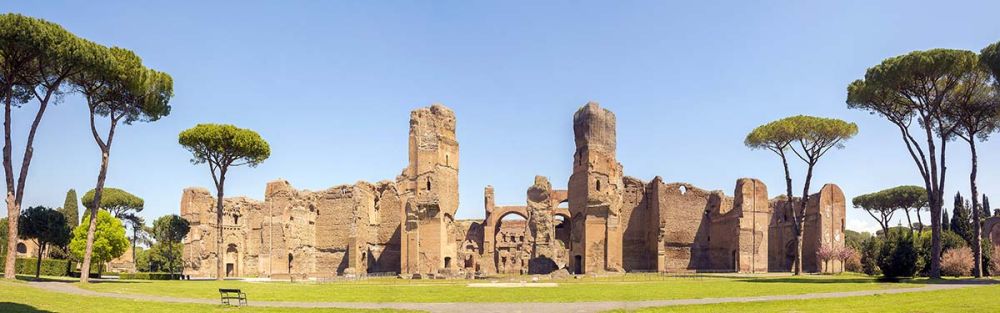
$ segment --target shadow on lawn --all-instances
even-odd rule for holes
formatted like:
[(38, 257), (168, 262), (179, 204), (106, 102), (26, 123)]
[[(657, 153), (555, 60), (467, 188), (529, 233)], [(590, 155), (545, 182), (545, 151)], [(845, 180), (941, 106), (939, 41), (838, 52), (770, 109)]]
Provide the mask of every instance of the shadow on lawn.
[[(60, 278), (42, 277), (36, 278), (33, 276), (23, 276), (19, 275), (15, 278), (20, 281), (37, 282), (50, 282), (71, 283), (75, 283), (80, 281), (77, 279), (71, 279), (64, 277)], [(128, 281), (105, 279), (90, 279), (89, 283), (99, 284), (104, 283), (114, 283), (118, 284), (125, 283), (150, 283), (150, 281)], [(0, 310), (0, 312), (6, 312), (8, 311)]]
[(745, 282), (758, 283), (789, 283), (812, 284), (850, 283), (864, 283), (883, 282), (869, 278), (812, 278), (790, 277), (788, 278), (746, 278), (741, 280)]
[(1000, 281), (988, 279), (924, 279), (902, 278), (892, 278), (878, 277), (866, 278), (862, 277), (854, 278), (815, 278), (793, 277), (785, 278), (747, 278), (740, 281), (756, 283), (790, 283), (813, 284), (850, 283), (897, 283), (920, 284), (944, 284), (985, 285), (1000, 284)]
[(25, 276), (19, 275), (15, 278), (20, 281), (39, 282), (72, 282), (79, 281), (75, 279), (63, 278), (55, 278), (41, 277), (37, 278), (33, 276)]
[(29, 305), (16, 303), (6, 302), (0, 302), (0, 312), (51, 312), (53, 311), (41, 310)]

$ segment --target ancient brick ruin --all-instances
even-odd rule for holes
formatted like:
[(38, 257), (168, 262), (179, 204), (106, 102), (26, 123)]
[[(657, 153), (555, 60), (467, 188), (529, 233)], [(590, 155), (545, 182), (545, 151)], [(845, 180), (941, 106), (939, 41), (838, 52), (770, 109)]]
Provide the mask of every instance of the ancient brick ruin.
[[(616, 158), (616, 121), (613, 113), (590, 102), (573, 115), (575, 145), (573, 171), (566, 190), (554, 189), (546, 177), (537, 176), (526, 192), (526, 205), (496, 206), (492, 186), (484, 190), (484, 220), (457, 220), (459, 153), (454, 112), (439, 104), (411, 112), (409, 140), (409, 164), (394, 181), (360, 182), (319, 191), (296, 190), (285, 180), (268, 182), (263, 202), (241, 196), (224, 200), (224, 262), (228, 276), (291, 277), (321, 277), (370, 273), (398, 273), (406, 277), (469, 276), (476, 274), (546, 274), (554, 272), (591, 273), (634, 271), (682, 272), (751, 272), (788, 271), (794, 252), (794, 234), (783, 196), (769, 200), (766, 184), (754, 178), (737, 179), (732, 197), (683, 183), (668, 183), (658, 176), (647, 182), (625, 175)], [(827, 270), (815, 255), (821, 245), (844, 246), (845, 197), (839, 187), (829, 183), (809, 200), (803, 249), (805, 271), (842, 271), (841, 264), (832, 261)], [(192, 231), (185, 240), (184, 256), (185, 274), (206, 277), (215, 274), (217, 244), (214, 197), (206, 188), (188, 188), (182, 193), (181, 214), (192, 223)]]

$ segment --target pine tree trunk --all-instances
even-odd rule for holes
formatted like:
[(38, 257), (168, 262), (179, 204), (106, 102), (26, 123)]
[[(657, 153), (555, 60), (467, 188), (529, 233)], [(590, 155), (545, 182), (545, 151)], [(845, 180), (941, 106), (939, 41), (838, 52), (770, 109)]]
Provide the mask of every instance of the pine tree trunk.
[(223, 229), (224, 183), (225, 181), (225, 168), (220, 169), (220, 174), (217, 186), (217, 203), (216, 203), (218, 235), (217, 242), (217, 280), (221, 281), (225, 278), (223, 259), (224, 246)]
[(15, 190), (12, 163), (11, 123), (12, 97), (13, 89), (8, 87), (5, 91), (4, 130), (3, 165), (5, 173), (7, 192), (6, 205), (7, 203), (8, 231), (8, 246), (4, 270), (4, 278), (9, 279), (15, 279), (16, 275), (15, 260), (16, 262), (17, 229), (20, 210), (15, 201)]
[(38, 241), (38, 249), (39, 247), (38, 254), (38, 258), (36, 261), (36, 273), (35, 277), (36, 279), (40, 277), (40, 270), (42, 257), (45, 246), (45, 242)]
[(977, 182), (978, 159), (974, 136), (969, 141), (971, 150), (972, 164), (970, 177), (971, 195), (972, 199), (973, 225), (973, 239), (972, 246), (974, 257), (973, 276), (977, 278), (982, 277), (982, 268), (981, 225), (980, 221), (981, 211), (979, 204)]
[(801, 275), (803, 268), (803, 241), (806, 215), (807, 211), (806, 209), (809, 201), (809, 191), (811, 180), (813, 173), (814, 163), (809, 163), (807, 169), (807, 173), (803, 188), (803, 194), (801, 198), (800, 214), (800, 218), (796, 221), (799, 225), (796, 237), (797, 244), (796, 251), (796, 267), (794, 271), (794, 275)]
[[(793, 200), (792, 196), (793, 192), (792, 180), (787, 159), (783, 153), (778, 153), (781, 157), (785, 176), (786, 188), (786, 199), (785, 206), (788, 213), (792, 214), (793, 224), (795, 228), (794, 231), (798, 234), (798, 225), (796, 221), (796, 215), (794, 211)], [(795, 266), (794, 261), (792, 266), (794, 271)]]
[(17, 232), (19, 212), (20, 210), (14, 202), (13, 192), (8, 192), (7, 202), (8, 210), (8, 231), (7, 229), (8, 246), (5, 261), (4, 278), (9, 279), (16, 279), (16, 270), (15, 266), (16, 256), (17, 240), (18, 236)]
[(87, 283), (89, 279), (90, 269), (92, 259), (94, 239), (96, 231), (97, 217), (105, 183), (109, 161), (109, 149), (106, 149), (102, 154), (102, 162), (94, 194), (93, 202), (92, 202), (90, 212), (86, 246), (81, 272), (80, 282)]
[(914, 231), (913, 226), (909, 209), (906, 209), (905, 211), (908, 224), (908, 229), (909, 227), (911, 231), (911, 235)]
[[(51, 97), (57, 90), (63, 78), (61, 78), (55, 83), (55, 87), (47, 88), (45, 96), (39, 100), (39, 108), (29, 130), (18, 178), (17, 185), (14, 185), (14, 179), (12, 165), (11, 120), (12, 96), (5, 96), (5, 112), (4, 121), (5, 143), (3, 150), (3, 163), (5, 172), (8, 195), (7, 203), (8, 207), (8, 238), (17, 238), (17, 224), (23, 195), (24, 187), (33, 154), (33, 142), (36, 133)], [(16, 240), (9, 240), (4, 274), (5, 278), (12, 279), (16, 277), (15, 263), (16, 259)], [(6, 88), (5, 92), (10, 95), (12, 88)]]
[(916, 216), (918, 221), (918, 234), (921, 235), (924, 228), (924, 224), (922, 223), (922, 219), (920, 213), (920, 208), (917, 208), (916, 212)]

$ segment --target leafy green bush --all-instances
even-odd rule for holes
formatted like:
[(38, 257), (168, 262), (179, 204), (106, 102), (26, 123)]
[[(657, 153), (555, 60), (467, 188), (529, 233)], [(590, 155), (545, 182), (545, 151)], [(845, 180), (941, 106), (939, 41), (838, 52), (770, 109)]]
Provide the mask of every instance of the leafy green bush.
[(981, 241), (982, 265), (983, 276), (992, 276), (994, 272), (990, 266), (994, 261), (994, 248), (990, 240), (986, 239)]
[[(926, 275), (930, 271), (932, 239), (930, 230), (925, 230), (918, 238), (918, 246), (917, 244), (919, 258), (917, 268), (922, 275)], [(943, 230), (941, 238), (941, 250), (942, 254), (946, 251), (959, 248), (966, 247), (967, 245), (966, 241), (958, 234), (950, 230)]]
[[(41, 263), (41, 268), (40, 275), (51, 276), (68, 276), (72, 264), (68, 260), (43, 259)], [(26, 275), (35, 275), (37, 262), (37, 258), (18, 258), (15, 262), (15, 270), (17, 274)], [(3, 264), (5, 258), (0, 256), (0, 264)]]
[[(90, 277), (88, 278), (101, 278), (101, 277), (100, 273), (96, 272), (90, 272), (88, 276)], [(76, 271), (72, 272), (71, 272), (69, 276), (71, 277), (78, 278), (82, 275), (81, 274), (80, 272), (74, 272)]]
[(874, 276), (882, 273), (878, 265), (878, 261), (883, 241), (880, 237), (873, 236), (864, 239), (861, 244), (861, 256), (860, 260), (861, 264), (861, 269), (863, 273)]
[(119, 279), (134, 280), (177, 280), (181, 278), (181, 274), (175, 274), (171, 275), (170, 273), (156, 273), (139, 272), (135, 273), (123, 273), (119, 275)]
[(914, 237), (907, 235), (893, 236), (882, 244), (878, 260), (878, 267), (882, 270), (882, 274), (888, 278), (907, 277), (911, 277), (917, 272), (918, 250), (914, 243)]

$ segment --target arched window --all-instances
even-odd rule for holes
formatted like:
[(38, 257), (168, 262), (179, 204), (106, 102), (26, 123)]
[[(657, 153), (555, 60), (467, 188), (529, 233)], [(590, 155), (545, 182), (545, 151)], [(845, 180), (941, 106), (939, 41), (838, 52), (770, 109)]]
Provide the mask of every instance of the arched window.
[(426, 183), (426, 190), (431, 190), (431, 180), (428, 176)]
[(601, 183), (599, 179), (597, 179), (596, 182), (596, 190), (599, 191), (601, 190)]
[(27, 248), (25, 244), (23, 243), (18, 243), (16, 246), (16, 252), (24, 254), (27, 253)]

